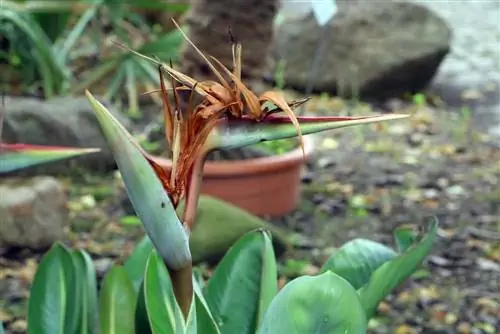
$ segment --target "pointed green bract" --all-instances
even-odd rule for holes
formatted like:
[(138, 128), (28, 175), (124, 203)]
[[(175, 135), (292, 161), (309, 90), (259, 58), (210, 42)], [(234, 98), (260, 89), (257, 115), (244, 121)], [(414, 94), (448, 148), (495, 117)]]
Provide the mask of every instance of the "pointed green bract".
[(171, 269), (179, 269), (191, 264), (191, 257), (188, 236), (182, 224), (179, 220), (170, 199), (158, 177), (135, 140), (110, 112), (87, 91), (87, 96), (113, 153), (124, 182), (130, 200), (148, 235), (159, 254)]
[[(297, 137), (297, 130), (291, 121), (286, 117), (277, 117), (269, 117), (260, 122), (245, 120), (226, 121), (221, 123), (211, 134), (210, 143), (211, 148), (225, 149), (241, 147), (254, 144), (261, 142), (293, 137)], [(396, 114), (360, 117), (297, 117), (303, 135), (311, 134), (340, 128), (400, 119), (408, 117), (410, 115)]]
[(8, 173), (25, 168), (50, 162), (71, 158), (90, 153), (98, 152), (101, 149), (93, 148), (83, 148), (57, 147), (36, 145), (20, 144), (10, 144), (0, 143), (0, 174), (4, 173)]

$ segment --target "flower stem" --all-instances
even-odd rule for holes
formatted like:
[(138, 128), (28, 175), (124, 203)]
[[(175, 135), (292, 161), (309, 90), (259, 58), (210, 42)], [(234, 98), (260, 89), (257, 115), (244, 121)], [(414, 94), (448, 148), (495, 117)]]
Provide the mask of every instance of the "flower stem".
[(205, 159), (205, 154), (201, 158), (197, 159), (193, 166), (191, 173), (191, 177), (189, 182), (189, 186), (187, 191), (186, 202), (183, 215), (183, 221), (186, 228), (190, 231), (192, 230), (194, 225), (198, 202), (199, 197), (202, 183), (203, 175), (203, 170)]
[(192, 279), (192, 265), (190, 264), (185, 267), (176, 270), (172, 269), (169, 269), (169, 272), (172, 283), (174, 294), (178, 304), (183, 314), (185, 320), (187, 320), (192, 301), (193, 292)]

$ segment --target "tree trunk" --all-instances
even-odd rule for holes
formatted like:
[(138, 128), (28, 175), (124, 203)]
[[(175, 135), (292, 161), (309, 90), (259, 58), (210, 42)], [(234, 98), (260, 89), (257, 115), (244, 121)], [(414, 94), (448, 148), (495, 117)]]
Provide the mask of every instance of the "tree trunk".
[[(231, 46), (231, 37), (229, 29), (235, 40), (242, 43), (242, 76), (245, 83), (259, 94), (263, 89), (262, 81), (270, 44), (273, 38), (273, 26), (274, 18), (279, 6), (279, 0), (191, 0), (191, 6), (185, 18), (185, 23), (188, 28), (187, 33), (189, 37), (204, 53), (215, 57), (231, 70), (233, 69)], [(190, 45), (185, 43), (181, 51), (181, 71), (198, 80), (209, 79), (215, 79), (206, 64)]]

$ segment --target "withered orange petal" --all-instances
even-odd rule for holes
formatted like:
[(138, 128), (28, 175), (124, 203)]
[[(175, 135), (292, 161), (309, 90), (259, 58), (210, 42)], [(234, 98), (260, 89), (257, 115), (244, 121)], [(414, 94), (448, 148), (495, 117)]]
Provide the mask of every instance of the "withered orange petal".
[(285, 99), (282, 93), (277, 92), (273, 91), (269, 91), (262, 94), (260, 98), (261, 101), (270, 101), (283, 110), (289, 117), (297, 131), (298, 136), (300, 141), (301, 149), (305, 158), (305, 150), (304, 145), (301, 128), (299, 123), (295, 115)]
[(261, 109), (258, 97), (249, 89), (244, 85), (240, 79), (239, 79), (217, 59), (213, 57), (211, 57), (214, 61), (218, 63), (221, 68), (225, 71), (227, 75), (229, 75), (243, 95), (247, 104), (250, 114), (254, 118), (259, 118), (261, 114)]

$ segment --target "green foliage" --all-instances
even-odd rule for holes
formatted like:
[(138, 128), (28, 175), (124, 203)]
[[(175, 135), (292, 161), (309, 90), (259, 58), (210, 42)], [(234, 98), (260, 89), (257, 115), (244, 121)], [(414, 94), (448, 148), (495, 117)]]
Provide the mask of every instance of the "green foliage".
[[(113, 100), (125, 94), (132, 115), (138, 115), (138, 103), (139, 87), (155, 85), (159, 83), (155, 66), (151, 63), (115, 46), (108, 53), (102, 50), (103, 31), (100, 25), (91, 24), (101, 20), (102, 15), (107, 15), (110, 29), (120, 42), (129, 45), (135, 44), (135, 49), (145, 55), (167, 61), (177, 59), (177, 51), (182, 41), (179, 31), (169, 32), (156, 36), (142, 15), (137, 12), (141, 10), (161, 10), (173, 13), (183, 13), (188, 7), (184, 4), (173, 4), (160, 0), (143, 1), (139, 0), (118, 1), (114, 0), (44, 1), (5, 1), (1, 3), (0, 20), (0, 35), (4, 37), (9, 46), (7, 50), (0, 49), (0, 59), (5, 61), (20, 74), (26, 89), (35, 91), (41, 85), (45, 97), (81, 92), (89, 86), (106, 82), (104, 96)], [(75, 61), (79, 67), (85, 58), (93, 55), (98, 57), (97, 66), (77, 78), (73, 72)], [(129, 25), (136, 29), (135, 33), (130, 33)], [(13, 73), (8, 74), (17, 77)]]
[(124, 267), (115, 266), (106, 274), (100, 293), (99, 310), (96, 305), (95, 273), (88, 255), (82, 251), (72, 251), (58, 243), (43, 257), (36, 275), (29, 302), (28, 333), (94, 333), (98, 317), (102, 333), (161, 333), (212, 334), (223, 333), (363, 333), (379, 302), (404, 280), (417, 270), (436, 239), (437, 221), (432, 221), (425, 235), (413, 234), (411, 246), (407, 241), (409, 229), (395, 231), (395, 239), (403, 237), (401, 252), (396, 252), (385, 246), (362, 238), (348, 242), (331, 255), (318, 275), (297, 277), (278, 292), (276, 262), (270, 234), (261, 229), (248, 232), (233, 245), (219, 264), (203, 288), (193, 276), (193, 299), (187, 321), (183, 317), (176, 300), (170, 275), (163, 261), (150, 244), (144, 241), (139, 243)]
[(1, 160), (0, 169), (0, 175), (47, 163), (71, 158), (82, 155), (99, 151), (99, 149), (93, 149), (62, 147), (53, 147), (36, 145), (18, 144), (5, 144), (0, 141), (0, 156)]
[(100, 292), (99, 303), (100, 332), (112, 334), (131, 334), (135, 333), (135, 323), (134, 319), (136, 304), (136, 296), (132, 282), (125, 269), (120, 266), (115, 266), (109, 271), (104, 279), (102, 288)]

